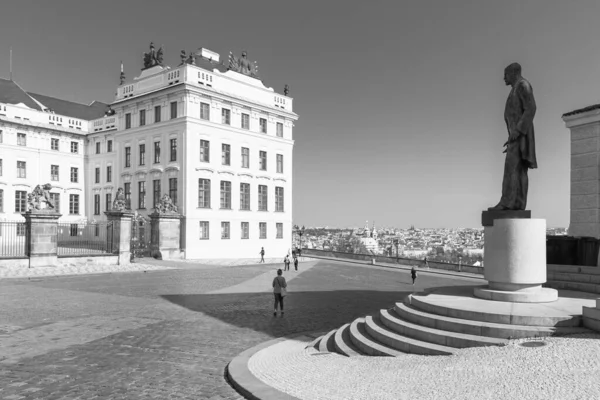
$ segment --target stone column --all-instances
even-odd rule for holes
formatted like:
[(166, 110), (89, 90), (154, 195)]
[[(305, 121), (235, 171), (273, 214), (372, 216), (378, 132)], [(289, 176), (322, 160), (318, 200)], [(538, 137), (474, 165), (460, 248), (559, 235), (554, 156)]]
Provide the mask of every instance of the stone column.
[(48, 212), (42, 211), (29, 211), (22, 214), (26, 220), (26, 230), (27, 234), (26, 239), (27, 253), (29, 257), (29, 267), (55, 266), (59, 264), (57, 256), (58, 250), (57, 244), (58, 220), (62, 215), (52, 211)]
[(182, 258), (182, 253), (180, 250), (181, 215), (177, 214), (162, 213), (160, 214), (156, 212), (150, 215), (151, 221), (151, 243), (150, 248), (152, 257), (159, 259), (178, 259)]
[(118, 247), (118, 265), (123, 265), (130, 264), (131, 260), (131, 253), (130, 248), (132, 224), (132, 220), (134, 213), (129, 211), (118, 211), (114, 210), (105, 212), (108, 221), (112, 221), (115, 225), (113, 229), (113, 246)]
[(541, 287), (546, 281), (546, 221), (542, 219), (531, 219), (529, 210), (522, 211), (484, 211), (482, 215), (482, 224), (484, 228), (485, 239), (484, 244), (484, 277), (488, 282), (488, 286), (475, 288), (474, 293), (475, 297), (490, 300), (507, 302), (530, 303), (552, 302), (558, 299), (558, 292), (554, 289)]

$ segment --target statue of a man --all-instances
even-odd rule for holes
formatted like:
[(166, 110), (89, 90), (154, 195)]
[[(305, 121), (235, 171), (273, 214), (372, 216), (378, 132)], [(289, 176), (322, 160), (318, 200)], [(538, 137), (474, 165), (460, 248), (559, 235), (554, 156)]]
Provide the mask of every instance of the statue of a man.
[(533, 119), (536, 112), (536, 105), (531, 84), (521, 76), (521, 67), (517, 62), (507, 66), (504, 72), (504, 83), (512, 87), (506, 103), (504, 117), (508, 130), (509, 140), (504, 144), (507, 146), (501, 198), (500, 202), (488, 210), (525, 210), (527, 201), (528, 185), (528, 169), (537, 169), (537, 163), (535, 147)]
[(253, 66), (251, 62), (247, 59), (247, 52), (243, 51), (240, 59), (238, 59), (239, 71), (241, 73), (247, 75), (251, 75), (253, 71)]

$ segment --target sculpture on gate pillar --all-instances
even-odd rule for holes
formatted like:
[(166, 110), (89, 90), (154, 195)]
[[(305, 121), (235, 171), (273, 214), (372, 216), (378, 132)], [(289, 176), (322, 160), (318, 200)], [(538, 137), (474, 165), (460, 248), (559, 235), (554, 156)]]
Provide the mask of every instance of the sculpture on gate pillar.
[(537, 163), (535, 147), (533, 119), (536, 112), (536, 105), (531, 84), (521, 76), (521, 67), (517, 62), (507, 66), (504, 72), (504, 83), (512, 87), (506, 103), (504, 117), (508, 132), (509, 139), (504, 145), (506, 155), (502, 188), (502, 197), (496, 206), (488, 208), (488, 210), (525, 210), (527, 202), (528, 184), (528, 169), (537, 169)]
[(44, 184), (43, 186), (37, 185), (32, 192), (28, 194), (27, 199), (27, 207), (28, 211), (39, 211), (43, 210), (50, 211), (55, 211), (55, 207), (52, 200), (51, 201), (49, 191), (52, 187), (51, 184)]
[(158, 214), (177, 214), (178, 212), (178, 207), (174, 204), (172, 200), (168, 194), (164, 194), (157, 205), (156, 209), (155, 207), (155, 212)]
[(118, 188), (117, 192), (115, 196), (115, 200), (113, 201), (112, 210), (115, 211), (124, 211), (126, 208), (126, 201), (123, 188)]

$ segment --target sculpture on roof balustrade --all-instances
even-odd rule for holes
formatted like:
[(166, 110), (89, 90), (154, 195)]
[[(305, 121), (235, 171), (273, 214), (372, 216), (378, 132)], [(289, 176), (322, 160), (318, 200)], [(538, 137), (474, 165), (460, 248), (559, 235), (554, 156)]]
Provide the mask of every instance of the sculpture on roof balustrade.
[(161, 46), (156, 52), (154, 45), (151, 41), (150, 46), (150, 50), (148, 53), (144, 53), (144, 69), (150, 68), (154, 66), (158, 65), (162, 66), (163, 60), (163, 50)]
[(254, 78), (258, 78), (258, 73), (256, 63), (251, 61), (247, 59), (247, 52), (243, 51), (240, 58), (235, 57), (230, 51), (229, 58), (229, 65), (228, 70), (231, 70)]
[(284, 95), (287, 96), (288, 96), (289, 92), (289, 86), (286, 84), (285, 83), (284, 90)]
[(180, 65), (188, 64), (192, 65), (196, 65), (196, 61), (195, 60), (196, 54), (192, 53), (194, 52), (188, 52), (190, 53), (186, 54), (185, 50), (181, 50), (180, 57), (181, 61)]
[(52, 184), (44, 184), (43, 186), (37, 185), (32, 192), (27, 195), (27, 207), (28, 211), (32, 212), (41, 211), (51, 211), (56, 212), (55, 206), (50, 196), (49, 190), (52, 190)]

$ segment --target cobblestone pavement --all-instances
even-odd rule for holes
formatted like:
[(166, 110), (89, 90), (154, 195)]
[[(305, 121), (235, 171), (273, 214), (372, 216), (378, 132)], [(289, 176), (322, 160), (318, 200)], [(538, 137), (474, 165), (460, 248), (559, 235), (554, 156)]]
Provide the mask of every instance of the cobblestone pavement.
[[(301, 332), (331, 330), (359, 316), (371, 313), (400, 299), (411, 289), (409, 273), (340, 262), (316, 261), (310, 270), (291, 271), (284, 274), (290, 278), (290, 295), (285, 299), (286, 317), (272, 317), (272, 295), (268, 292), (239, 293), (240, 283), (255, 282), (259, 275), (270, 281), (269, 271), (275, 274), (276, 265), (225, 266), (182, 269), (150, 270), (146, 273), (118, 273), (98, 275), (63, 276), (0, 280), (0, 398), (5, 399), (242, 399), (224, 379), (224, 370), (229, 361), (242, 351), (273, 338)], [(433, 276), (422, 273), (416, 288), (456, 285), (477, 285), (479, 281)], [(221, 290), (235, 286), (234, 294)]]
[(401, 357), (346, 357), (332, 353), (320, 353), (313, 348), (305, 349), (310, 339), (283, 341), (256, 353), (249, 359), (248, 366), (253, 375), (277, 390), (305, 400), (327, 400), (374, 399), (381, 400), (418, 399), (422, 400), (441, 399), (469, 400), (474, 399), (558, 399), (571, 400), (600, 398), (600, 383), (597, 378), (600, 367), (600, 334), (580, 334), (569, 337), (553, 337), (545, 339), (546, 347), (526, 348), (519, 345), (528, 339), (512, 340), (507, 346), (460, 349), (455, 356), (423, 356), (408, 354)]
[(158, 264), (138, 263), (133, 263), (125, 265), (96, 265), (92, 264), (78, 265), (62, 265), (54, 267), (41, 267), (31, 268), (19, 266), (2, 266), (0, 260), (0, 279), (5, 278), (24, 278), (48, 276), (77, 275), (106, 273), (129, 272), (142, 272), (152, 270), (157, 270), (168, 269), (172, 267)]

